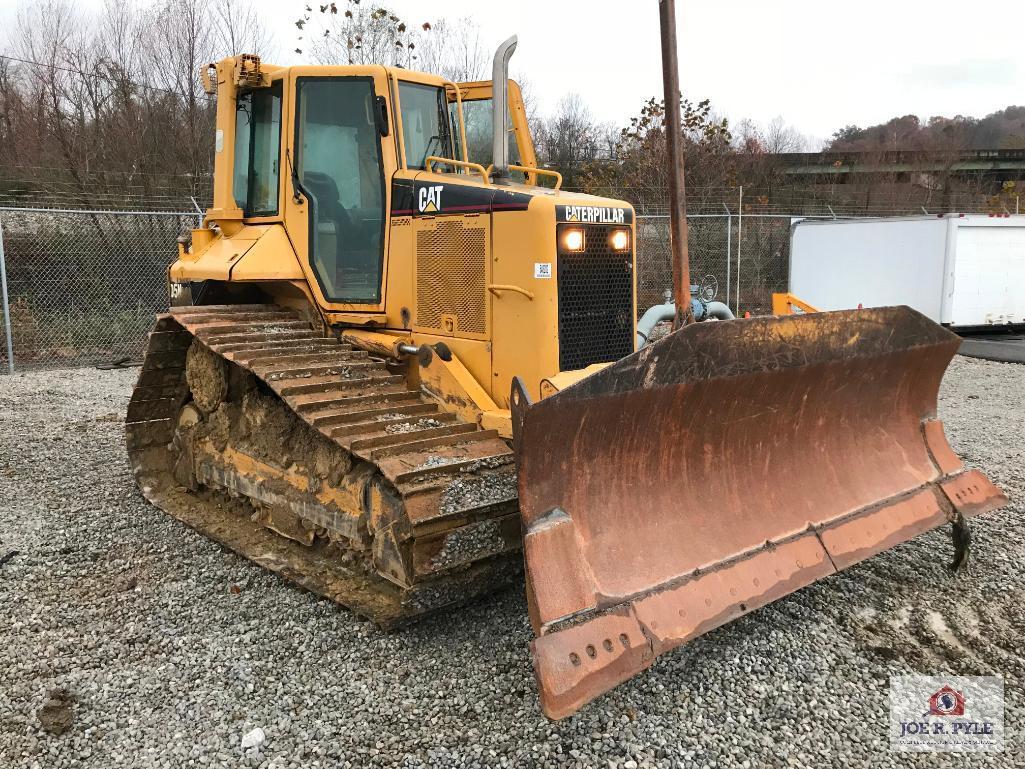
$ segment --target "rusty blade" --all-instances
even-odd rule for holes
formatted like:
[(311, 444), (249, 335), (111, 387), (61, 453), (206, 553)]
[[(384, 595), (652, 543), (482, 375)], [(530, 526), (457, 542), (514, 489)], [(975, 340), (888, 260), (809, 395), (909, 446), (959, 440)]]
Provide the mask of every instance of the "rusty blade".
[(934, 413), (940, 380), (960, 341), (956, 336), (906, 306), (690, 325), (547, 399), (531, 405), (520, 381), (513, 384), (513, 415), (530, 613), (535, 632), (534, 657), (546, 715), (559, 719), (649, 665), (656, 655), (801, 587), (950, 520), (998, 508), (1007, 498), (980, 473), (966, 471), (947, 443)]

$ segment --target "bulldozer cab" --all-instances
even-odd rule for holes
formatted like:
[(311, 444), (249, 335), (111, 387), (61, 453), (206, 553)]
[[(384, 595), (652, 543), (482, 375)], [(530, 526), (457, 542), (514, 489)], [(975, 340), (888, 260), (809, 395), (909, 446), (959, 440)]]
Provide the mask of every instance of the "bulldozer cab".
[[(232, 85), (220, 94), (235, 101), (230, 125), (218, 125), (217, 158), (231, 173), (214, 173), (217, 179), (230, 181), (215, 189), (215, 204), (208, 218), (254, 225), (284, 222), (293, 246), (309, 255), (299, 263), (320, 307), (329, 310), (383, 313), (389, 261), (389, 219), (400, 211), (393, 204), (393, 181), (438, 178), (440, 183), (456, 179), (465, 184), (488, 184), (480, 169), (491, 166), (492, 82), (455, 83), (427, 74), (376, 67), (316, 67), (268, 68), (233, 59), (217, 65), (218, 85)], [(536, 162), (519, 87), (510, 81), (508, 98), (512, 138), (511, 156), (513, 164), (534, 167)], [(419, 213), (436, 213), (438, 205), (428, 185), (417, 202)], [(536, 174), (520, 171), (514, 180), (536, 184)]]

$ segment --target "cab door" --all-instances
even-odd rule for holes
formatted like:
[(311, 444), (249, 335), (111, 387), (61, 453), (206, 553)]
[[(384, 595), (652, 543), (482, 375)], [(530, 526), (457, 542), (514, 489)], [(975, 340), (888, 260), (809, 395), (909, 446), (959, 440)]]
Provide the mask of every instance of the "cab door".
[(292, 68), (291, 139), (287, 161), (294, 191), (286, 207), (290, 234), (318, 303), (330, 312), (384, 313), (388, 242), (387, 214), (390, 204), (390, 179), (396, 167), (394, 142), (386, 138), (390, 132), (388, 112), (386, 70), (382, 67), (345, 67), (337, 77), (321, 68)]

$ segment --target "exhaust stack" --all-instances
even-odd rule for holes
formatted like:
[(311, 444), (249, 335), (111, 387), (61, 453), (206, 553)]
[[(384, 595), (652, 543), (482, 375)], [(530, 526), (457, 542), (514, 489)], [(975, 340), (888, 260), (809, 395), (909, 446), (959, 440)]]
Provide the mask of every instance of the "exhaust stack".
[(510, 129), (508, 107), (508, 69), (509, 61), (517, 45), (517, 37), (514, 35), (502, 43), (494, 55), (492, 76), (493, 96), (492, 100), (493, 110), (492, 120), (493, 130), (493, 170), (492, 175), (494, 180), (501, 180), (509, 177), (509, 153), (508, 138)]

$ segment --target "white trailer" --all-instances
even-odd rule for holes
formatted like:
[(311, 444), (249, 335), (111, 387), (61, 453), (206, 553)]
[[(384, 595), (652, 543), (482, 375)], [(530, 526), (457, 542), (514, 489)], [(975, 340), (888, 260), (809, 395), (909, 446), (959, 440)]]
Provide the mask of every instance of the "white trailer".
[(790, 293), (823, 311), (903, 304), (918, 310), (935, 321), (954, 328), (1025, 325), (1025, 216), (952, 215), (816, 221), (803, 219), (792, 226), (790, 256)]

